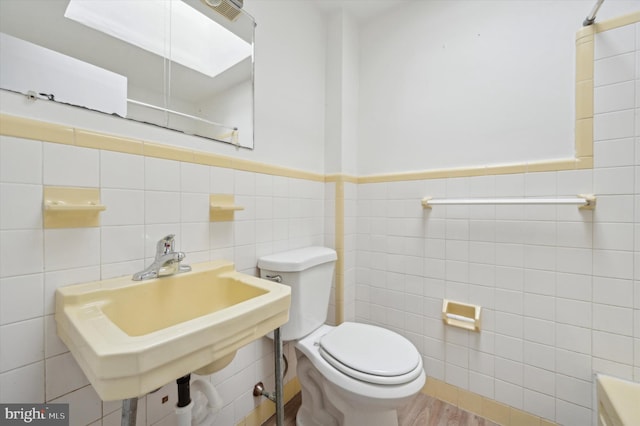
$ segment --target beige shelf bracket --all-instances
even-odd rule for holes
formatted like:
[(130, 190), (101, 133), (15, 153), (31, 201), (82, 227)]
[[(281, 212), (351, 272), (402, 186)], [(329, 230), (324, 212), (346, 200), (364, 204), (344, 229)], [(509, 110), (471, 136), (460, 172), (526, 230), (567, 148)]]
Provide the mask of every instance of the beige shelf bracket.
[(233, 194), (210, 194), (210, 221), (234, 221), (234, 212), (244, 210), (244, 207), (235, 204), (235, 198)]
[(43, 224), (45, 229), (59, 228), (95, 227), (100, 226), (100, 220), (99, 213), (106, 210), (106, 206), (100, 203), (100, 190), (95, 188), (59, 187), (45, 186), (43, 193)]

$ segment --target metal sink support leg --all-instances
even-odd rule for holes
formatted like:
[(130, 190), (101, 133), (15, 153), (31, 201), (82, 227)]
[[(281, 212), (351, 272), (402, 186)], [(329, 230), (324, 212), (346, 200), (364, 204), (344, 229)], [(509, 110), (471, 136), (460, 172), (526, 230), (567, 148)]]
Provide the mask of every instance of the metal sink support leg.
[(275, 401), (276, 407), (276, 426), (284, 426), (284, 420), (283, 387), (282, 364), (283, 346), (280, 335), (280, 328), (276, 328), (274, 331), (275, 367), (275, 379), (276, 387), (275, 391), (276, 395)]
[(137, 408), (138, 398), (131, 398), (123, 400), (122, 405), (121, 422), (121, 426), (135, 426), (136, 424), (137, 412)]

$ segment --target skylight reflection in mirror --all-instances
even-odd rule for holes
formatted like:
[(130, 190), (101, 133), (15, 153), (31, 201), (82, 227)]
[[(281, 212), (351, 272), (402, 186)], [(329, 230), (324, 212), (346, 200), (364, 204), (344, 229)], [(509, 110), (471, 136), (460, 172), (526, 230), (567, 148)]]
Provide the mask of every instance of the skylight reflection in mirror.
[[(117, 2), (70, 0), (65, 13), (65, 17), (161, 56), (169, 58), (174, 61), (211, 77), (217, 75), (248, 57), (252, 55), (252, 45), (180, 0), (121, 0)], [(165, 34), (171, 34), (169, 43), (165, 42)]]

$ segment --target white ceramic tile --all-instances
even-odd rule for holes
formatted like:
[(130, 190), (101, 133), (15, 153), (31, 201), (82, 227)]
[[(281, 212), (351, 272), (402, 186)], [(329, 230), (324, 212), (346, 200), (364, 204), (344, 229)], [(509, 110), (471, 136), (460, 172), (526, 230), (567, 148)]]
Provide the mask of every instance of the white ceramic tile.
[(527, 221), (525, 222), (515, 222), (522, 230), (523, 238), (523, 242), (528, 244), (543, 245), (555, 245), (557, 236), (556, 222), (544, 221)]
[(587, 274), (591, 273), (591, 262), (592, 254), (591, 250), (578, 248), (570, 248), (558, 247), (556, 252), (557, 254), (557, 270), (561, 272), (583, 274)]
[(2, 279), (0, 281), (0, 325), (29, 319), (42, 316), (44, 303), (43, 302), (44, 287), (42, 274), (35, 274), (33, 275), (25, 275)]
[(634, 167), (614, 167), (612, 168), (600, 168), (594, 170), (594, 190), (596, 194), (604, 194), (608, 195), (621, 194), (634, 194), (635, 171)]
[[(187, 254), (198, 251), (205, 251), (209, 249), (209, 231), (210, 227), (209, 223), (205, 222), (203, 223), (182, 223), (180, 228), (181, 230), (181, 240), (180, 249)], [(192, 260), (186, 259), (190, 262), (194, 262)]]
[(598, 331), (593, 331), (593, 356), (629, 365), (633, 365), (633, 339), (632, 337)]
[(44, 359), (44, 321), (42, 317), (32, 319), (0, 326), (0, 342), (2, 342), (0, 349), (0, 372), (4, 372), (36, 362)]
[(629, 336), (633, 336), (633, 309), (593, 303), (593, 329), (607, 332)]
[(137, 225), (144, 224), (144, 191), (140, 190), (112, 189), (101, 189), (101, 202), (108, 207), (102, 212), (100, 218), (102, 226), (125, 225)]
[(558, 264), (559, 261), (558, 256), (558, 248), (551, 246), (529, 245), (524, 245), (524, 252), (525, 260), (524, 264), (525, 268), (548, 270), (554, 270)]
[(521, 292), (515, 291), (506, 290), (495, 288), (495, 297), (494, 308), (498, 311), (503, 311), (515, 314), (523, 314), (523, 297)]
[(574, 274), (558, 273), (556, 277), (556, 296), (561, 297), (578, 300), (591, 301), (592, 293), (592, 281), (594, 280), (591, 275), (581, 274)]
[(556, 397), (585, 407), (591, 407), (592, 388), (591, 390), (592, 385), (590, 381), (585, 381), (560, 374), (556, 374)]
[(180, 165), (180, 188), (182, 192), (187, 192), (204, 193), (209, 194), (210, 190), (210, 166), (181, 162)]
[(603, 195), (598, 197), (598, 206), (594, 214), (594, 220), (601, 222), (634, 222), (634, 197), (627, 195)]
[(555, 354), (555, 371), (564, 375), (569, 376), (583, 380), (591, 380), (593, 372), (592, 369), (592, 358), (590, 355), (578, 353), (570, 350), (556, 349)]
[[(523, 337), (523, 317), (520, 315), (497, 311), (494, 315), (495, 321), (495, 325), (494, 329), (496, 334), (496, 346), (499, 346), (500, 339), (503, 338), (498, 335), (502, 335), (520, 339)], [(507, 358), (511, 358), (500, 351), (500, 355)]]
[(634, 292), (633, 285), (633, 281), (603, 277), (594, 277), (593, 282), (593, 300), (595, 303), (599, 303), (622, 307), (633, 307), (633, 296)]
[(634, 264), (633, 253), (631, 252), (608, 250), (593, 250), (593, 274), (596, 276), (617, 278), (624, 279), (633, 279)]
[(599, 374), (603, 374), (613, 376), (619, 378), (628, 380), (633, 381), (633, 368), (631, 365), (627, 365), (598, 358), (593, 358), (593, 371)]
[(53, 356), (59, 355), (69, 351), (67, 347), (57, 335), (57, 327), (54, 315), (46, 315), (44, 318), (45, 324), (44, 328), (45, 348), (45, 358), (49, 358)]
[(468, 372), (466, 368), (460, 367), (446, 362), (445, 367), (445, 378), (446, 382), (463, 389), (468, 389)]
[(42, 231), (38, 230), (23, 230), (15, 231), (0, 231), (0, 264), (0, 277), (4, 277), (27, 274), (39, 273), (43, 271), (44, 262), (43, 259), (43, 250), (44, 244)]
[(495, 284), (496, 288), (506, 289), (504, 290), (522, 291), (524, 287), (524, 270), (521, 268), (509, 267), (495, 266)]
[(180, 192), (145, 191), (145, 224), (174, 224), (180, 222)]
[(591, 304), (587, 302), (560, 298), (557, 298), (555, 305), (555, 320), (560, 323), (568, 324), (583, 327), (590, 328), (592, 325), (592, 315)]
[(594, 86), (596, 87), (623, 82), (633, 80), (635, 76), (635, 54), (630, 53), (620, 55), (595, 61), (594, 66)]
[(67, 353), (46, 359), (46, 397), (48, 401), (52, 400), (68, 393), (86, 386), (89, 382), (69, 351)]
[(501, 244), (495, 244), (496, 256), (496, 265), (505, 266), (522, 267), (524, 263), (524, 247), (520, 244), (508, 244), (505, 243)]
[(587, 194), (593, 192), (593, 183), (592, 185), (593, 174), (592, 170), (573, 170), (569, 171), (561, 171), (557, 172), (557, 192), (559, 196), (568, 195)]
[[(256, 174), (252, 172), (240, 171), (236, 170), (234, 174), (234, 180), (235, 184), (234, 189), (234, 193), (238, 195), (245, 195), (254, 196), (256, 189)], [(298, 187), (295, 184), (294, 187)]]
[(556, 340), (556, 346), (559, 348), (569, 350), (580, 353), (587, 354), (591, 354), (591, 329), (573, 326), (571, 325), (557, 323), (555, 336)]
[(594, 88), (594, 114), (598, 114), (629, 109), (633, 109), (635, 106), (635, 81), (628, 81)]
[(27, 401), (34, 404), (45, 403), (44, 388), (44, 378), (45, 374), (43, 360), (35, 363), (31, 364), (0, 374), (0, 393), (3, 403), (19, 403), (23, 404)]
[(594, 58), (597, 60), (603, 58), (614, 56), (635, 51), (635, 29), (633, 25), (627, 25), (621, 27), (597, 33), (594, 38)]
[(527, 316), (539, 319), (554, 321), (555, 317), (555, 297), (529, 293), (524, 293), (524, 314)]
[(145, 161), (143, 156), (107, 151), (100, 151), (100, 182), (102, 188), (133, 189), (144, 190)]
[(469, 390), (475, 393), (494, 400), (494, 380), (492, 376), (482, 374), (471, 371), (469, 373)]
[(100, 280), (100, 267), (96, 265), (91, 267), (56, 271), (47, 271), (45, 274), (44, 283), (45, 287), (44, 296), (44, 311), (45, 315), (54, 313), (55, 291), (58, 287), (74, 284)]
[(0, 136), (0, 182), (24, 183), (35, 184), (42, 184), (42, 143), (37, 141), (6, 136)]
[(144, 226), (140, 225), (134, 226), (105, 226), (101, 228), (101, 263), (113, 263), (144, 259), (144, 237), (145, 233)]
[(177, 161), (148, 157), (144, 157), (144, 166), (145, 189), (148, 191), (180, 191), (180, 163)]
[(595, 223), (593, 227), (593, 245), (594, 249), (617, 250), (634, 250), (634, 225), (630, 223)]
[(524, 288), (525, 292), (531, 293), (551, 296), (555, 295), (556, 281), (555, 272), (542, 270), (526, 269), (524, 272)]
[(592, 223), (578, 222), (564, 222), (560, 223), (557, 223), (557, 242), (558, 246), (570, 248), (591, 248), (593, 245), (593, 227)]
[(522, 339), (508, 336), (501, 334), (495, 333), (495, 343), (496, 353), (502, 357), (508, 359), (512, 361), (522, 362), (523, 354), (523, 343)]
[(525, 173), (525, 194), (527, 197), (544, 196), (551, 196), (556, 194), (557, 190), (556, 184), (557, 184), (556, 172), (544, 172), (540, 173)]
[(587, 425), (591, 424), (592, 412), (590, 408), (574, 404), (557, 398), (556, 401), (556, 414), (555, 421), (557, 424), (576, 425)]
[(555, 418), (555, 398), (551, 396), (527, 389), (523, 390), (524, 400), (523, 409), (528, 412), (545, 419), (552, 420)]
[(45, 252), (44, 259), (45, 269), (49, 271), (78, 268), (96, 265), (100, 264), (101, 249), (100, 244), (100, 228), (69, 228), (67, 229), (48, 229), (44, 231), (44, 248)]
[[(618, 139), (594, 142), (594, 168), (609, 167), (630, 166), (634, 164), (635, 148), (634, 138), (627, 138), (625, 139)], [(587, 193), (586, 191), (577, 193)]]
[(43, 160), (43, 181), (45, 185), (91, 187), (99, 187), (99, 172), (100, 170), (99, 151), (92, 149), (52, 143), (44, 143)]
[(515, 385), (522, 386), (523, 382), (523, 364), (520, 362), (496, 356), (495, 359), (495, 375), (496, 379), (503, 380), (510, 383)]
[(9, 183), (0, 183), (0, 230), (35, 229), (42, 229), (42, 186), (38, 185), (17, 184)]
[(555, 363), (555, 348), (552, 346), (536, 343), (525, 339), (523, 347), (523, 361), (526, 366), (532, 366), (547, 370), (553, 370)]
[(634, 110), (625, 110), (594, 115), (594, 141), (599, 141), (624, 138), (633, 137), (635, 133), (635, 121)]
[(549, 395), (555, 395), (555, 374), (551, 371), (532, 366), (526, 365), (524, 367), (524, 387), (528, 389)]
[(199, 193), (185, 193), (183, 192), (180, 194), (181, 198), (181, 222), (201, 222), (199, 223), (209, 222), (210, 212), (209, 194)]
[(85, 425), (89, 425), (93, 422), (100, 424), (102, 413), (102, 403), (99, 397), (95, 391), (91, 386), (86, 386), (51, 401), (53, 403), (65, 403), (69, 404), (69, 418), (74, 420), (70, 424)]

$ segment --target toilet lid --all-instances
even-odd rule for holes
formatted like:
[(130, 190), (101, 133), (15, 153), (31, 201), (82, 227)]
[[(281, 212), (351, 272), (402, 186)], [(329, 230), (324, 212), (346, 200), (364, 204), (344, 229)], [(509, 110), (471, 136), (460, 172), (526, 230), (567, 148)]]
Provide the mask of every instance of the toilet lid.
[(414, 345), (404, 337), (394, 332), (380, 327), (364, 324), (346, 322), (335, 328), (320, 339), (320, 352), (324, 359), (342, 372), (355, 378), (373, 383), (390, 384), (405, 383), (420, 375), (422, 363), (421, 357)]

